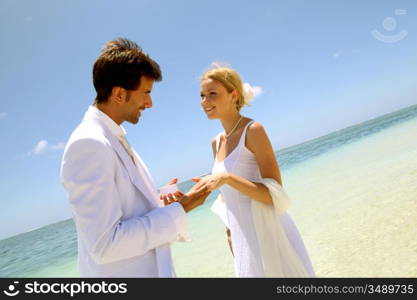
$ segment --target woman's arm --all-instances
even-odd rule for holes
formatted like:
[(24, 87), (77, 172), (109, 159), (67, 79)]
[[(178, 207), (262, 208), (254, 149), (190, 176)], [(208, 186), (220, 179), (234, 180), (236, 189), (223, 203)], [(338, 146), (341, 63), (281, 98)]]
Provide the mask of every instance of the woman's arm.
[(262, 178), (272, 178), (276, 180), (282, 186), (282, 181), (280, 171), (271, 142), (270, 141), (265, 130), (261, 124), (255, 121), (253, 124), (249, 126), (247, 133), (247, 138), (246, 142), (247, 147), (250, 151), (254, 153), (257, 162), (259, 167)]
[[(255, 122), (248, 127), (246, 139), (246, 146), (255, 156), (260, 172), (262, 178), (272, 178), (282, 185), (282, 182), (279, 168), (275, 156), (271, 143), (263, 126), (259, 122)], [(272, 199), (267, 187), (261, 183), (252, 182), (239, 176), (230, 173), (226, 182), (226, 183), (255, 200), (268, 204), (272, 204)]]

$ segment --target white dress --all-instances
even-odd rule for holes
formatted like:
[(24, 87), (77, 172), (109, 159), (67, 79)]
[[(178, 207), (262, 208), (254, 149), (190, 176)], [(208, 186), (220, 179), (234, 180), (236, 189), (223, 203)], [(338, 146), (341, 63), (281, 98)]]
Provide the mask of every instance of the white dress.
[[(258, 241), (252, 216), (252, 199), (244, 194), (228, 185), (223, 185), (220, 190), (227, 208), (227, 215), (228, 223), (230, 227), (234, 257), (235, 277), (265, 277)], [(221, 162), (217, 162), (217, 154), (215, 159), (215, 163), (212, 170), (212, 174), (223, 172), (232, 173), (254, 182), (260, 182), (262, 178), (254, 155), (245, 145), (245, 139), (247, 128), (254, 121), (250, 121), (245, 127), (242, 133), (238, 144), (234, 150)], [(290, 217), (286, 212), (279, 216), (280, 220), (291, 246), (301, 261), (309, 276), (314, 277), (315, 275), (312, 265), (301, 237), (295, 225)], [(216, 153), (218, 153), (220, 134), (216, 137)], [(277, 259), (281, 259), (280, 258), (277, 252)]]

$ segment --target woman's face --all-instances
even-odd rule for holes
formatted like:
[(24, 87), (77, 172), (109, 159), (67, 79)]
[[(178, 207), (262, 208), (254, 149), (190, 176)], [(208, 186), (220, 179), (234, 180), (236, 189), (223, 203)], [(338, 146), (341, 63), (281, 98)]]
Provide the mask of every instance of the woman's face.
[(236, 91), (228, 92), (227, 90), (221, 83), (215, 80), (211, 79), (205, 79), (201, 81), (200, 91), (201, 97), (201, 105), (204, 111), (209, 119), (217, 119), (222, 117), (226, 117), (230, 114), (236, 113), (235, 97)]

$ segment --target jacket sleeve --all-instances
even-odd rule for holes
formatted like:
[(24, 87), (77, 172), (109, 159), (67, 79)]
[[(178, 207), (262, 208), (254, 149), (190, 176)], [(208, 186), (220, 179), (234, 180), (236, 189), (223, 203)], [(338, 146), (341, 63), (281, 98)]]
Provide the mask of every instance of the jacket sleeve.
[(115, 180), (115, 172), (116, 162), (111, 148), (100, 141), (92, 139), (80, 139), (68, 145), (64, 153), (61, 168), (61, 180), (67, 191), (79, 237), (96, 263), (105, 264), (141, 255), (154, 248), (175, 241), (186, 225), (186, 213), (180, 204), (176, 203), (155, 209), (142, 216), (123, 219), (119, 196)]

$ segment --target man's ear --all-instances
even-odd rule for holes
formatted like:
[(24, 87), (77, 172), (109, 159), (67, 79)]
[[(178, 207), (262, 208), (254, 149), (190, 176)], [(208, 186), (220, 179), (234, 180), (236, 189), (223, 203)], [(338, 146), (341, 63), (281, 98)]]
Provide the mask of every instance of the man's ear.
[(111, 100), (118, 104), (120, 104), (124, 103), (127, 95), (127, 91), (123, 88), (122, 87), (114, 86), (112, 89), (111, 96)]

